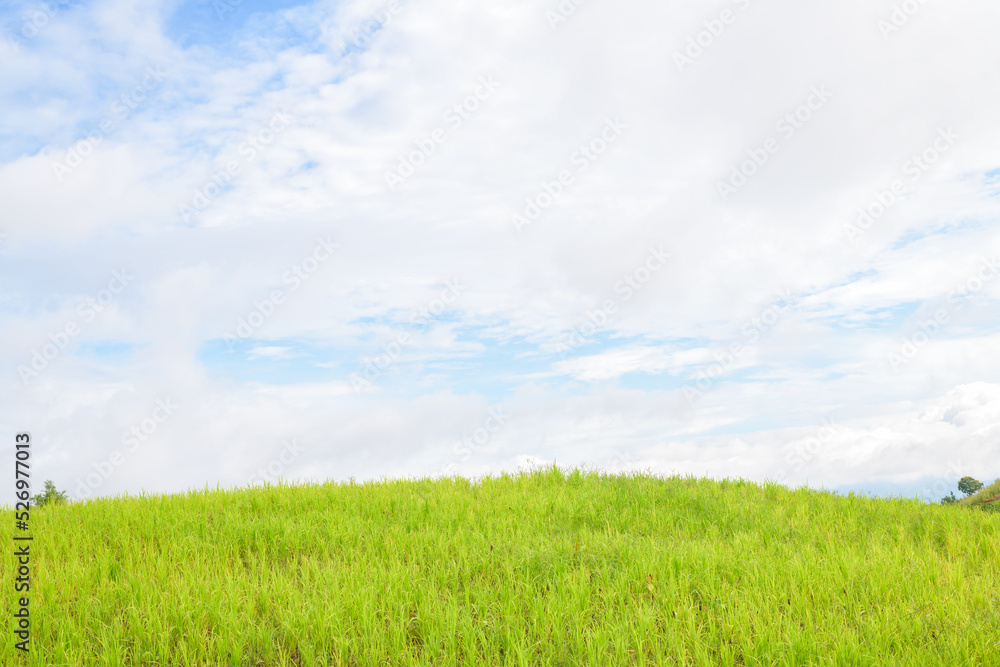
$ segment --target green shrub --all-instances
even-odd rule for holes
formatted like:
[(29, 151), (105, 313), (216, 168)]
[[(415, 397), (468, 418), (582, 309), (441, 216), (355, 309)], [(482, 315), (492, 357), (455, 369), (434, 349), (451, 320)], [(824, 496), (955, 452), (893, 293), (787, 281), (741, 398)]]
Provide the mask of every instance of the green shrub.
[(45, 489), (42, 494), (34, 496), (31, 500), (36, 507), (40, 507), (50, 503), (55, 504), (62, 503), (67, 500), (67, 496), (66, 492), (57, 490), (55, 484), (50, 480), (46, 480), (45, 485)]

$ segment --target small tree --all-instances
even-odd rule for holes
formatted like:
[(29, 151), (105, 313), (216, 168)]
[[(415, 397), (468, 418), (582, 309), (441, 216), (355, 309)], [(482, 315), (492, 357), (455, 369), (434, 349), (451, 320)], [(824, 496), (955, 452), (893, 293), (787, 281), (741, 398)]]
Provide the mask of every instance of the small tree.
[(955, 497), (954, 492), (950, 492), (950, 496), (946, 496), (941, 499), (941, 504), (951, 504), (957, 502), (957, 498)]
[(969, 476), (965, 476), (958, 483), (958, 489), (967, 496), (971, 496), (984, 487), (983, 483)]
[(43, 493), (32, 498), (32, 502), (36, 507), (40, 507), (50, 503), (55, 504), (61, 503), (67, 501), (67, 496), (66, 492), (57, 490), (55, 484), (50, 480), (46, 480), (45, 485), (45, 489)]

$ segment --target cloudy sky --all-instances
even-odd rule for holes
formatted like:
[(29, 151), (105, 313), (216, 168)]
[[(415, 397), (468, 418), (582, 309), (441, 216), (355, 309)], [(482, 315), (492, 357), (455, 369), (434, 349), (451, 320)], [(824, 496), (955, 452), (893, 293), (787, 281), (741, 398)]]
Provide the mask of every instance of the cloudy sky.
[(966, 474), (988, 483), (1000, 475), (1000, 127), (999, 10), (994, 0), (939, 2), (744, 0), (668, 3), (645, 0), (514, 0), (497, 4), (422, 0), (275, 1), (255, 0), (5, 0), (0, 27), (0, 295), (1, 431), (32, 434), (34, 484), (50, 478), (73, 498), (300, 480), (491, 474), (536, 463), (728, 477), (938, 499)]

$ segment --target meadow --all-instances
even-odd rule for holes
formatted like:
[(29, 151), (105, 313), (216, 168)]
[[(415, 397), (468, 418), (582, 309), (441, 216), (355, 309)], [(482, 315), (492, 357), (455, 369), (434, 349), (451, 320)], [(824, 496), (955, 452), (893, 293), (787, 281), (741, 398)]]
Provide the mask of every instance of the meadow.
[[(32, 646), (28, 659), (15, 654), (10, 611), (15, 609), (13, 548), (0, 564), (6, 601), (0, 665), (230, 665), (234, 667), (326, 665), (836, 665), (869, 666), (1000, 665), (1000, 514), (966, 506), (928, 505), (911, 498), (882, 499), (746, 482), (546, 468), (470, 481), (454, 478), (206, 490), (177, 495), (120, 497), (51, 505), (32, 509)], [(11, 545), (12, 521), (5, 521), (6, 544)]]

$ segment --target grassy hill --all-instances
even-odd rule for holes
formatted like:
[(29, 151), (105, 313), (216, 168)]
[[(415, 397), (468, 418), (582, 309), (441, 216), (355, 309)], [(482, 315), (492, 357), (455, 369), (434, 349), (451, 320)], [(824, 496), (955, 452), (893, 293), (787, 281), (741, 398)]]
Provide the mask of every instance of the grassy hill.
[(1000, 479), (996, 479), (992, 484), (986, 486), (975, 494), (956, 500), (957, 504), (979, 506), (990, 511), (1000, 511)]
[(1000, 516), (967, 508), (835, 494), (745, 482), (607, 475), (547, 469), (478, 480), (453, 479), (297, 486), (95, 500), (33, 509), (33, 650), (29, 662), (16, 661), (9, 610), (14, 610), (12, 555), (0, 560), (7, 603), (0, 661), (3, 665), (804, 665), (1000, 665)]

